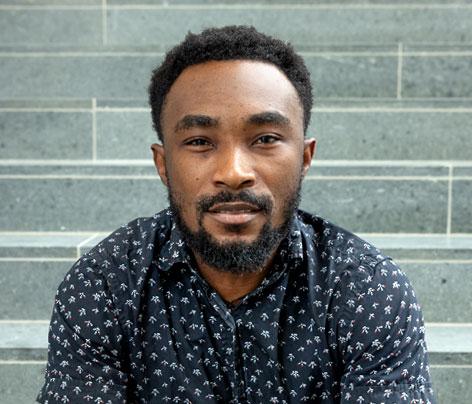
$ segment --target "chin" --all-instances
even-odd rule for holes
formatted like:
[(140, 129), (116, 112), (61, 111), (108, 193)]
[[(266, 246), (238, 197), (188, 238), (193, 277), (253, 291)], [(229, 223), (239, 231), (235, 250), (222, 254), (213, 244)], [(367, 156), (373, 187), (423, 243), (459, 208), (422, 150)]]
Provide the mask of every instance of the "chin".
[(251, 242), (255, 240), (259, 237), (261, 232), (263, 228), (269, 224), (268, 222), (261, 223), (251, 222), (253, 223), (237, 224), (223, 224), (213, 225), (213, 223), (205, 223), (201, 225), (200, 229), (209, 234), (218, 241), (227, 239), (230, 240), (236, 240), (247, 241)]
[(234, 234), (232, 235), (226, 235), (218, 237), (219, 236), (212, 235), (213, 239), (219, 244), (222, 246), (228, 246), (234, 244), (240, 244), (242, 245), (247, 244), (249, 245), (253, 243), (257, 240), (258, 236), (259, 235), (248, 236), (250, 235), (244, 235)]

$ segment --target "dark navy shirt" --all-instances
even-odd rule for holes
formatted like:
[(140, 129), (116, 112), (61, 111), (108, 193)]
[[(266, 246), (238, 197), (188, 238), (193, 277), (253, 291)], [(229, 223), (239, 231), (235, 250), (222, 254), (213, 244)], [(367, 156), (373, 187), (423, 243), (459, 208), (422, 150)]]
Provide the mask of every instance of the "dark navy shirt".
[(422, 314), (408, 279), (392, 260), (358, 237), (320, 218), (301, 211), (295, 214), (290, 233), (280, 246), (272, 269), (259, 286), (233, 307), (228, 306), (200, 275), (168, 209), (150, 218), (138, 219), (114, 232), (76, 262), (58, 288), (49, 333), (48, 363), (45, 383), (38, 397), (41, 403), (313, 403), (435, 403), (431, 388)]

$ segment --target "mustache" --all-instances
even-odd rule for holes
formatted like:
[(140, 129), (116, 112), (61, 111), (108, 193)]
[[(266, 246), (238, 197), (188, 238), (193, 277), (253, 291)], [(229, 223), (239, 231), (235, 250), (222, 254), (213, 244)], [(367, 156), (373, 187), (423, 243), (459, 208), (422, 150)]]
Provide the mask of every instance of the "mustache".
[(238, 193), (232, 193), (227, 191), (223, 191), (215, 195), (202, 197), (197, 203), (197, 209), (200, 214), (207, 212), (216, 204), (220, 203), (235, 202), (242, 202), (254, 205), (264, 213), (268, 214), (272, 211), (273, 205), (271, 198), (265, 195), (257, 195), (251, 191), (247, 190), (244, 190)]

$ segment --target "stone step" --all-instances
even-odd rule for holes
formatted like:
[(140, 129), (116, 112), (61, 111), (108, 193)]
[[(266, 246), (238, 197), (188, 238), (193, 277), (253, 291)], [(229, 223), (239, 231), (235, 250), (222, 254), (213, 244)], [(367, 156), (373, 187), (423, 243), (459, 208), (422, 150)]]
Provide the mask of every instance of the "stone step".
[[(2, 322), (0, 330), (0, 392), (2, 399), (2, 403), (32, 403), (43, 382), (45, 365), (47, 360), (47, 323), (8, 323)], [(472, 398), (469, 386), (472, 382), (472, 325), (427, 324), (427, 342), (430, 354), (431, 369), (434, 386), (438, 396), (439, 403), (447, 403), (468, 404)]]
[[(472, 102), (412, 102), (398, 101), (332, 102), (315, 100), (315, 107), (312, 113), (312, 122), (307, 135), (316, 137), (318, 141), (316, 160), (422, 160), (427, 161), (472, 160), (472, 152), (464, 146), (469, 140), (469, 129), (472, 125)], [(2, 137), (0, 151), (0, 159), (68, 159), (72, 160), (103, 159), (151, 159), (150, 145), (158, 140), (152, 128), (150, 111), (145, 102), (116, 103), (109, 100), (98, 100), (95, 106), (90, 101), (64, 103), (60, 101), (19, 103), (12, 100), (0, 103), (0, 121), (2, 125)]]
[(383, 4), (344, 4), (340, 1), (334, 4), (309, 4), (305, 1), (289, 1), (284, 4), (253, 4), (248, 1), (243, 4), (223, 4), (219, 1), (207, 4), (194, 0), (183, 4), (154, 2), (136, 5), (129, 1), (118, 4), (114, 1), (96, 5), (77, 5), (70, 7), (25, 5), (5, 5), (0, 10), (0, 35), (3, 45), (11, 47), (25, 45), (32, 47), (46, 45), (78, 47), (85, 45), (107, 46), (120, 45), (147, 45), (164, 47), (179, 41), (187, 31), (198, 31), (205, 27), (213, 26), (217, 20), (218, 25), (248, 24), (256, 26), (261, 31), (278, 36), (297, 44), (321, 43), (327, 44), (392, 43), (399, 41), (407, 43), (457, 43), (472, 42), (472, 10), (469, 4), (456, 1), (441, 5), (433, 4), (399, 4), (391, 0)]
[[(354, 232), (392, 233), (472, 233), (472, 221), (463, 219), (472, 215), (472, 206), (469, 202), (472, 194), (472, 166), (451, 162), (435, 164), (398, 165), (389, 163), (328, 162), (315, 161), (303, 185), (301, 207), (332, 221)], [(167, 191), (161, 183), (150, 161), (134, 163), (127, 161), (86, 162), (46, 163), (36, 161), (29, 165), (19, 161), (12, 163), (7, 161), (0, 164), (0, 187), (2, 191), (2, 203), (0, 207), (0, 231), (90, 231), (107, 232), (138, 216), (149, 216), (167, 206)]]
[[(103, 233), (38, 233), (0, 232), (0, 320), (46, 320), (50, 318), (55, 293), (65, 274), (79, 256), (98, 243), (107, 234)], [(395, 235), (361, 234), (364, 238), (370, 241), (388, 255), (392, 256), (407, 274), (415, 289), (426, 321), (436, 322), (472, 323), (472, 303), (469, 289), (472, 282), (472, 235), (454, 236), (393, 234)]]
[[(399, 52), (398, 46), (362, 46), (356, 47), (305, 47), (301, 52), (309, 69), (317, 98), (442, 98), (472, 98), (472, 82), (470, 74), (472, 59), (471, 47), (436, 47), (427, 46), (405, 47), (405, 51)], [(148, 48), (144, 50), (127, 47), (123, 49), (87, 48), (77, 50), (49, 48), (37, 50), (18, 48), (0, 48), (0, 99), (91, 99), (132, 99), (145, 100), (151, 72), (162, 61), (163, 53)]]

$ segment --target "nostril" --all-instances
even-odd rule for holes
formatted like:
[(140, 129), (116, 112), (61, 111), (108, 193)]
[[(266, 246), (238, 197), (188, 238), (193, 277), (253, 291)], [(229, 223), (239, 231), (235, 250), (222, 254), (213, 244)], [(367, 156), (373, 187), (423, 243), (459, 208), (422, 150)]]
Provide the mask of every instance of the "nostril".
[(214, 182), (216, 186), (220, 187), (224, 187), (236, 190), (253, 186), (255, 184), (255, 180), (256, 179), (244, 177), (246, 178), (231, 176), (233, 177), (228, 177), (217, 179)]
[(222, 156), (220, 160), (214, 176), (214, 183), (218, 186), (224, 186), (233, 189), (239, 189), (245, 187), (252, 186), (255, 182), (256, 177), (254, 172), (253, 165), (250, 161), (239, 153), (233, 153), (230, 155)]

